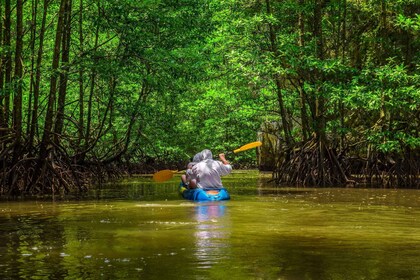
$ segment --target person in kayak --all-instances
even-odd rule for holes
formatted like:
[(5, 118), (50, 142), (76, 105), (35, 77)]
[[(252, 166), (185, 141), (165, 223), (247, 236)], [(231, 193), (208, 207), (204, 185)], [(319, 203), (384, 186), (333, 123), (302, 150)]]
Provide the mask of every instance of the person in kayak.
[(196, 188), (197, 186), (197, 184), (196, 179), (193, 178), (194, 176), (192, 172), (192, 167), (196, 164), (202, 160), (203, 160), (203, 156), (201, 152), (199, 153), (197, 153), (192, 159), (192, 161), (187, 164), (187, 168), (185, 174), (182, 175), (181, 178), (183, 186), (187, 188)]
[(192, 171), (192, 167), (197, 163), (195, 162), (191, 162), (189, 163), (188, 163), (186, 171), (181, 177), (182, 183), (182, 185), (188, 189), (191, 188), (196, 188), (196, 179), (193, 179), (192, 176), (193, 176)]
[[(223, 187), (221, 177), (230, 174), (232, 170), (232, 167), (225, 157), (225, 154), (219, 154), (219, 160), (213, 160), (213, 156), (211, 151), (205, 148), (196, 159), (200, 159), (200, 161), (193, 165), (191, 169), (191, 178), (196, 180), (196, 187), (206, 189), (218, 189)], [(196, 188), (191, 186), (190, 186), (190, 188)]]

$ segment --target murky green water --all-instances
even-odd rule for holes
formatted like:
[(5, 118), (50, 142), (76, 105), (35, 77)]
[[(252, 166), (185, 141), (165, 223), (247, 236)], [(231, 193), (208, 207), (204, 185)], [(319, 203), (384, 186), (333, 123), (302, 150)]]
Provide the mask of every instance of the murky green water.
[(176, 192), (176, 180), (162, 184), (153, 184), (149, 178), (127, 180), (118, 185), (114, 184), (93, 192), (90, 197), (78, 200), (0, 202), (0, 279), (285, 279), (420, 279), (420, 190), (274, 188), (263, 181), (256, 172), (230, 174), (224, 181), (232, 196), (232, 201), (211, 203), (193, 203), (180, 199)]

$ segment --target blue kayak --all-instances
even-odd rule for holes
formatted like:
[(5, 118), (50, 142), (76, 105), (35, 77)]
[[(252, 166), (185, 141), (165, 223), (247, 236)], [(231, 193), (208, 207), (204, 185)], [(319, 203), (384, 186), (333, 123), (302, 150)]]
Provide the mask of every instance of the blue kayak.
[(179, 191), (182, 197), (186, 199), (200, 202), (201, 201), (212, 201), (229, 200), (230, 196), (228, 192), (225, 188), (211, 189), (202, 189), (198, 188), (194, 189), (189, 189), (182, 185), (182, 183), (181, 182), (179, 189)]

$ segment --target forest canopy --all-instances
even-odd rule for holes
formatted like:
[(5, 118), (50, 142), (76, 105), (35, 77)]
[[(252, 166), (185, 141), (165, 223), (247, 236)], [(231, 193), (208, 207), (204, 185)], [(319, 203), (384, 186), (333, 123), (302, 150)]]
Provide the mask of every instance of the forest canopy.
[[(420, 153), (419, 123), (420, 116), (420, 4), (415, 0), (341, 0), (337, 1), (317, 0), (182, 0), (178, 1), (90, 0), (0, 0), (0, 182), (0, 194), (69, 192), (85, 190), (93, 180), (112, 178), (122, 172), (150, 172), (177, 165), (184, 166), (191, 156), (206, 147), (218, 152), (232, 150), (260, 138), (266, 147), (258, 156), (272, 159), (269, 166), (277, 183), (318, 186), (356, 184), (362, 182), (378, 183), (383, 186), (419, 187)], [(255, 166), (255, 153), (243, 153), (234, 158), (235, 166)]]

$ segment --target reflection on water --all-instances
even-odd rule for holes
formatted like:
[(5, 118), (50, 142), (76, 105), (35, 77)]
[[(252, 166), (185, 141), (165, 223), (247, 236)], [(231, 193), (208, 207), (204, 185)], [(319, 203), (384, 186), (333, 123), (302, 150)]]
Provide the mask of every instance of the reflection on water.
[(233, 199), (225, 202), (195, 203), (180, 199), (176, 192), (176, 180), (167, 184), (153, 184), (146, 180), (140, 182), (136, 188), (136, 181), (125, 182), (120, 186), (113, 186), (109, 193), (103, 188), (95, 199), (75, 200), (52, 202), (28, 201), (0, 203), (0, 279), (338, 279), (420, 279), (420, 192), (416, 190), (345, 189), (313, 189), (277, 188), (261, 182), (256, 173), (228, 176), (225, 181)]
[(229, 232), (227, 216), (225, 216), (227, 210), (225, 202), (210, 202), (208, 203), (198, 203), (194, 210), (195, 218), (197, 222), (196, 230), (194, 234), (195, 238), (195, 255), (199, 264), (199, 268), (206, 269), (210, 268), (222, 260), (221, 256), (226, 255), (226, 251), (229, 246)]

